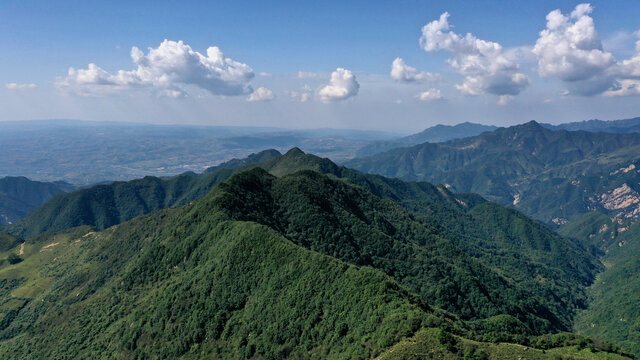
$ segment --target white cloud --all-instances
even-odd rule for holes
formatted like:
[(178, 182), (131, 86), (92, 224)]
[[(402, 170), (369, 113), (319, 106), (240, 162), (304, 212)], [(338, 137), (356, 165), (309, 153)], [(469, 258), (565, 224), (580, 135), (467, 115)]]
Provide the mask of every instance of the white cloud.
[(603, 50), (603, 46), (593, 20), (589, 15), (593, 10), (590, 4), (578, 4), (568, 17), (559, 10), (551, 11), (546, 17), (547, 21), (546, 29), (541, 32), (532, 51), (536, 55), (538, 62), (538, 72), (542, 77), (557, 78), (564, 82), (571, 92), (583, 95), (594, 95), (611, 88), (615, 83), (615, 78), (612, 71), (616, 62), (612, 54)]
[(247, 99), (248, 102), (252, 102), (269, 101), (274, 99), (275, 97), (272, 91), (271, 90), (264, 87), (259, 87), (252, 93), (251, 93)]
[(510, 95), (501, 95), (498, 100), (497, 104), (501, 106), (506, 106), (510, 104), (514, 99), (514, 96)]
[(427, 72), (420, 72), (416, 69), (406, 64), (402, 58), (398, 57), (392, 62), (390, 77), (394, 80), (401, 82), (411, 82), (434, 81), (441, 79), (438, 74), (434, 74)]
[(631, 79), (624, 79), (620, 80), (618, 86), (615, 88), (604, 92), (603, 95), (608, 97), (619, 96), (627, 96), (640, 95), (640, 81)]
[(359, 89), (359, 85), (354, 74), (349, 70), (341, 68), (337, 68), (331, 75), (330, 83), (322, 87), (318, 92), (321, 101), (327, 103), (335, 101), (344, 100), (357, 95)]
[(260, 72), (258, 75), (262, 77), (271, 77), (272, 75), (271, 73), (267, 72)]
[(635, 53), (633, 57), (629, 59), (624, 60), (618, 65), (617, 72), (620, 77), (632, 79), (640, 79), (640, 30), (634, 33), (634, 36), (639, 39), (635, 42)]
[(25, 90), (37, 88), (37, 85), (32, 83), (23, 84), (11, 83), (7, 83), (6, 85), (5, 83), (5, 87), (10, 90)]
[(311, 72), (298, 71), (296, 75), (297, 78), (305, 79), (306, 78), (317, 78), (318, 76), (318, 74)]
[(131, 57), (137, 66), (136, 70), (119, 70), (114, 75), (93, 64), (89, 64), (87, 69), (69, 69), (67, 77), (56, 81), (56, 86), (63, 91), (86, 95), (98, 95), (136, 88), (148, 88), (158, 90), (160, 94), (167, 94), (173, 97), (180, 97), (185, 95), (184, 85), (196, 86), (206, 90), (215, 95), (234, 96), (253, 92), (248, 82), (254, 77), (254, 72), (249, 66), (226, 57), (218, 47), (209, 47), (205, 55), (195, 51), (189, 46), (180, 41), (165, 40), (156, 48), (149, 48), (147, 56), (135, 46), (131, 51)]
[(430, 102), (443, 99), (442, 95), (441, 94), (441, 90), (432, 88), (428, 90), (417, 95), (416, 97), (421, 101), (429, 103)]
[(452, 32), (448, 22), (449, 14), (445, 11), (439, 19), (426, 24), (422, 29), (422, 35), (420, 39), (420, 45), (426, 52), (447, 51), (454, 55), (447, 62), (466, 78), (464, 82), (455, 86), (460, 92), (470, 95), (477, 95), (487, 93), (498, 95), (517, 95), (529, 85), (529, 80), (527, 76), (519, 71), (519, 65), (515, 62), (522, 54), (517, 51), (504, 51), (501, 45), (495, 42), (482, 40), (469, 33), (464, 36)]

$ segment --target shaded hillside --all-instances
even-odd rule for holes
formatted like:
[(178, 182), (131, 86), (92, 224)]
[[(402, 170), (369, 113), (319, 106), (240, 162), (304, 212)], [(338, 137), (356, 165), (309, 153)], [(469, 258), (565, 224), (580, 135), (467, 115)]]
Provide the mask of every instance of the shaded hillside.
[(599, 274), (594, 284), (589, 290), (590, 302), (588, 308), (578, 313), (575, 328), (582, 333), (595, 336), (622, 344), (628, 349), (640, 355), (640, 306), (640, 279), (637, 275), (640, 271), (640, 223), (621, 218), (614, 218), (597, 212), (593, 212), (576, 219), (560, 229), (562, 233), (590, 242), (599, 247), (603, 253), (603, 260), (606, 266), (605, 271)]
[(356, 153), (357, 157), (369, 156), (396, 148), (410, 146), (426, 142), (435, 143), (445, 142), (449, 140), (475, 136), (487, 131), (492, 131), (498, 128), (494, 126), (465, 122), (453, 126), (445, 125), (437, 125), (426, 129), (421, 132), (397, 139), (382, 141), (376, 141), (361, 148)]
[(257, 161), (264, 161), (280, 154), (274, 150), (267, 150), (243, 160), (233, 160), (229, 163), (222, 164), (208, 172), (199, 176), (192, 173), (186, 173), (175, 177), (167, 178), (147, 177), (127, 182), (114, 182), (109, 184), (99, 185), (55, 197), (35, 210), (8, 230), (19, 236), (27, 238), (46, 232), (55, 232), (82, 225), (88, 225), (104, 229), (158, 209), (181, 205), (205, 196), (217, 183), (225, 180), (235, 172), (235, 166), (248, 166)]
[(622, 185), (613, 175), (637, 176), (637, 172), (623, 172), (621, 167), (636, 159), (640, 149), (640, 134), (601, 134), (582, 131), (551, 131), (534, 122), (498, 130), (474, 137), (437, 144), (427, 143), (350, 161), (346, 165), (362, 171), (411, 180), (422, 180), (446, 184), (457, 191), (477, 193), (502, 204), (514, 206), (529, 215), (546, 222), (562, 222), (577, 213), (598, 209), (605, 211), (620, 209), (607, 209), (608, 205), (602, 202), (602, 195)]
[(0, 179), (0, 225), (5, 224), (12, 224), (24, 217), (28, 213), (56, 195), (68, 192), (74, 190), (75, 186), (62, 182), (47, 183), (47, 182), (32, 181), (25, 177), (5, 177)]
[[(439, 354), (436, 358), (462, 359), (470, 356), (509, 359), (523, 353), (524, 346), (503, 343), (509, 338), (531, 347), (526, 356), (543, 359), (569, 355), (577, 359), (621, 358), (611, 352), (620, 349), (571, 334), (537, 338), (512, 317), (493, 317), (483, 322), (464, 322), (429, 305), (424, 300), (456, 296), (445, 289), (460, 287), (455, 304), (475, 303), (475, 315), (505, 308), (526, 309), (543, 298), (508, 297), (523, 290), (463, 253), (416, 220), (400, 206), (333, 177), (305, 171), (277, 178), (258, 168), (235, 175), (202, 199), (180, 207), (157, 211), (100, 232), (82, 226), (56, 235), (43, 235), (27, 241), (23, 263), (1, 266), (0, 355), (4, 358), (234, 358), (335, 358), (364, 359), (382, 355), (386, 358)], [(330, 253), (358, 264), (376, 266), (357, 266), (326, 255)], [(420, 296), (415, 295), (394, 279), (420, 291)], [(539, 306), (524, 317), (543, 315)], [(489, 302), (475, 302), (484, 297)]]

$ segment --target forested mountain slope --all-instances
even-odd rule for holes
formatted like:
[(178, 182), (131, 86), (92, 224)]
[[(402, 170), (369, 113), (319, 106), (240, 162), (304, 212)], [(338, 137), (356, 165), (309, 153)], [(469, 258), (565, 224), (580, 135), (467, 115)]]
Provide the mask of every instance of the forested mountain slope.
[[(517, 295), (532, 299), (541, 294), (555, 293), (552, 301), (541, 298), (547, 309), (530, 319), (528, 305), (523, 303), (507, 311), (505, 304), (493, 304), (500, 310), (478, 313), (478, 304), (472, 305), (458, 295), (461, 290), (457, 290), (436, 302), (439, 306), (471, 318), (488, 316), (506, 311), (518, 316), (536, 330), (559, 329), (570, 329), (575, 311), (585, 306), (584, 287), (591, 283), (600, 266), (591, 251), (578, 243), (559, 236), (515, 211), (490, 203), (476, 195), (451, 193), (446, 188), (425, 183), (407, 182), (362, 173), (336, 165), (329, 160), (306, 154), (298, 149), (293, 150), (265, 162), (248, 165), (262, 168), (277, 176), (290, 174), (302, 169), (313, 170), (354, 184), (376, 196), (396, 203), (396, 209), (404, 211), (419, 222), (426, 232), (436, 235), (462, 256), (479, 261), (490, 270), (479, 273), (507, 274), (508, 280), (486, 279), (499, 283), (503, 281), (521, 283), (518, 288), (533, 291), (528, 295)], [(112, 205), (111, 194), (83, 205), (84, 198), (66, 202), (64, 207), (52, 207), (50, 214), (40, 210), (50, 208), (48, 203), (13, 228), (15, 233), (35, 235), (42, 232), (40, 225), (56, 224), (57, 228), (48, 227), (47, 231), (68, 229), (74, 225), (90, 225), (102, 228), (122, 222), (122, 218), (114, 217), (111, 223), (99, 223), (76, 214), (106, 214)], [(192, 175), (169, 179), (167, 183), (181, 183), (182, 198), (175, 196), (169, 199), (185, 199), (182, 204), (195, 199), (239, 169), (222, 169), (198, 178)], [(118, 186), (128, 189), (144, 188), (137, 185), (154, 179), (146, 178), (126, 183), (114, 183), (107, 188), (118, 190)], [(131, 217), (162, 207), (172, 206), (180, 204), (175, 201), (171, 204), (156, 202), (153, 208), (137, 208), (127, 214)], [(166, 194), (166, 192), (137, 191), (135, 200), (158, 199), (157, 193)], [(131, 208), (127, 201), (123, 201), (118, 209)], [(95, 195), (102, 185), (88, 190)], [(481, 296), (478, 301), (494, 301)], [(271, 209), (271, 205), (265, 204), (263, 209)], [(40, 219), (54, 219), (44, 223)], [(537, 316), (544, 320), (537, 324)], [(504, 288), (503, 292), (517, 291)], [(487, 289), (480, 289), (479, 293), (485, 293)], [(28, 223), (32, 219), (39, 220), (34, 223)], [(163, 184), (159, 179), (154, 184)], [(350, 258), (343, 258), (348, 261), (356, 261)], [(239, 191), (239, 195), (250, 190)]]
[(593, 212), (576, 219), (560, 229), (562, 233), (597, 245), (603, 252), (603, 260), (606, 266), (605, 271), (599, 274), (594, 284), (589, 290), (590, 303), (586, 309), (578, 313), (575, 326), (578, 331), (622, 344), (640, 355), (640, 279), (640, 223), (626, 219), (608, 216), (597, 212)]
[(603, 194), (635, 191), (636, 184), (629, 180), (626, 187), (619, 189), (624, 183), (620, 176), (638, 177), (636, 165), (631, 166), (640, 152), (640, 134), (610, 134), (581, 131), (554, 131), (546, 129), (536, 122), (497, 130), (474, 137), (437, 144), (427, 143), (350, 161), (346, 165), (362, 171), (410, 180), (421, 180), (446, 184), (457, 191), (477, 193), (501, 204), (514, 206), (529, 215), (546, 222), (562, 223), (571, 216), (597, 209), (607, 212), (626, 212), (635, 210), (608, 204)]
[(169, 178), (148, 177), (125, 182), (120, 181), (91, 187), (55, 197), (32, 212), (9, 229), (14, 234), (27, 238), (45, 232), (56, 232), (82, 225), (88, 225), (104, 229), (158, 209), (181, 205), (200, 198), (207, 194), (216, 184), (229, 178), (237, 169), (261, 161), (265, 161), (281, 154), (274, 150), (267, 150), (242, 160), (234, 160), (210, 169), (202, 175), (188, 173)]
[[(4, 358), (268, 358), (369, 358), (379, 355), (392, 359), (429, 353), (431, 358), (454, 359), (472, 356), (508, 359), (520, 356), (543, 359), (570, 356), (578, 359), (619, 358), (614, 347), (571, 334), (537, 337), (532, 334), (562, 326), (553, 303), (480, 260), (468, 255), (399, 205), (334, 176), (306, 170), (277, 178), (260, 168), (241, 172), (215, 187), (206, 197), (183, 206), (157, 211), (97, 233), (85, 226), (54, 235), (44, 235), (26, 240), (22, 263), (0, 265), (1, 301), (0, 355)], [(462, 316), (461, 320), (430, 305), (443, 304)], [(301, 164), (310, 161), (304, 156), (289, 156)], [(504, 344), (499, 341), (515, 341), (528, 346)], [(484, 320), (463, 321), (507, 313)]]

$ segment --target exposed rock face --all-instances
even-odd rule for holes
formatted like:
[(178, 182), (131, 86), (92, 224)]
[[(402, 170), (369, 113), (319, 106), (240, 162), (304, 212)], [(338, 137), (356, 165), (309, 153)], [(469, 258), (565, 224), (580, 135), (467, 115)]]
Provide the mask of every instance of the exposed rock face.
[(635, 217), (640, 215), (640, 195), (627, 184), (625, 183), (619, 187), (601, 195), (600, 198), (600, 202), (603, 207), (608, 210), (622, 210), (619, 214), (628, 217)]
[(552, 222), (557, 225), (564, 225), (568, 223), (568, 220), (565, 218), (564, 218), (557, 217), (552, 219)]
[(624, 167), (617, 170), (611, 173), (610, 175), (615, 175), (619, 173), (627, 173), (635, 169), (637, 169), (636, 168), (635, 164), (632, 164), (627, 167)]

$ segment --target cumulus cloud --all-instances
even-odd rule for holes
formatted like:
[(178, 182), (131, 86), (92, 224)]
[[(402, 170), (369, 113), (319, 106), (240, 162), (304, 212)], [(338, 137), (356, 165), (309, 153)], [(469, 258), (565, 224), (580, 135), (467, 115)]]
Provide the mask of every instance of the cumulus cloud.
[(427, 103), (432, 102), (436, 100), (442, 100), (443, 98), (441, 94), (441, 90), (432, 88), (422, 93), (421, 93), (416, 96), (420, 101), (427, 102)]
[(5, 84), (5, 87), (10, 90), (25, 90), (37, 88), (37, 85), (32, 83), (23, 84), (13, 83), (9, 83)]
[(321, 101), (327, 103), (347, 99), (356, 95), (359, 90), (359, 85), (354, 74), (349, 70), (341, 68), (337, 68), (331, 75), (330, 83), (320, 88), (318, 95)]
[(446, 11), (439, 19), (426, 24), (422, 29), (422, 35), (420, 39), (420, 45), (426, 52), (446, 51), (451, 53), (452, 57), (447, 62), (462, 75), (466, 77), (464, 83), (455, 85), (457, 89), (463, 93), (470, 95), (476, 95), (488, 93), (498, 95), (517, 95), (529, 85), (529, 80), (527, 76), (520, 72), (519, 66), (515, 60), (519, 54), (517, 51), (505, 52), (499, 43), (479, 39), (469, 33), (463, 36), (453, 32), (448, 21), (449, 15)]
[(85, 95), (97, 95), (135, 88), (147, 88), (156, 89), (160, 93), (175, 97), (187, 95), (182, 86), (188, 85), (197, 86), (215, 95), (222, 95), (229, 96), (246, 94), (253, 92), (249, 82), (254, 76), (252, 68), (245, 64), (233, 60), (225, 56), (218, 47), (209, 47), (205, 55), (193, 50), (190, 46), (180, 41), (165, 40), (156, 48), (150, 48), (146, 56), (138, 47), (133, 47), (131, 51), (131, 57), (137, 68), (133, 70), (120, 70), (113, 74), (106, 71), (95, 64), (89, 64), (87, 69), (78, 69), (70, 68), (66, 77), (57, 80), (56, 85), (60, 90)]
[(402, 58), (398, 57), (392, 62), (391, 68), (390, 77), (394, 80), (401, 82), (421, 82), (426, 81), (426, 82), (439, 80), (440, 76), (438, 74), (434, 74), (427, 72), (420, 72), (416, 69), (406, 64)]
[(296, 77), (301, 79), (312, 78), (317, 78), (318, 76), (318, 74), (311, 72), (298, 71), (296, 75)]
[(624, 79), (619, 81), (618, 86), (610, 90), (604, 91), (603, 95), (608, 97), (619, 96), (627, 96), (640, 95), (640, 81), (631, 79)]
[(538, 62), (538, 72), (542, 77), (557, 78), (563, 81), (571, 92), (583, 95), (592, 95), (600, 93), (614, 86), (615, 80), (612, 70), (616, 62), (612, 54), (603, 50), (603, 46), (593, 20), (589, 15), (593, 10), (590, 4), (578, 4), (568, 17), (559, 10), (551, 11), (546, 17), (547, 21), (546, 28), (541, 32), (532, 51), (536, 55)]
[(591, 14), (594, 8), (589, 4), (578, 4), (570, 14), (566, 15), (559, 10), (552, 11), (546, 16), (547, 21), (546, 28), (541, 32), (532, 51), (536, 55), (538, 62), (538, 72), (542, 77), (559, 79), (563, 82), (570, 93), (587, 96), (601, 94), (609, 96), (626, 95), (634, 95), (638, 93), (636, 89), (636, 80), (640, 79), (640, 39), (636, 44), (636, 53), (634, 57), (620, 62), (616, 61), (612, 53), (605, 51)]
[(497, 104), (501, 106), (506, 106), (510, 104), (514, 99), (514, 96), (510, 95), (501, 95), (498, 100)]
[(246, 100), (249, 102), (253, 102), (268, 101), (273, 100), (275, 97), (272, 91), (271, 90), (264, 87), (258, 87), (254, 92), (250, 94)]
[(267, 72), (261, 72), (257, 75), (264, 77), (271, 77), (272, 75), (271, 73)]

